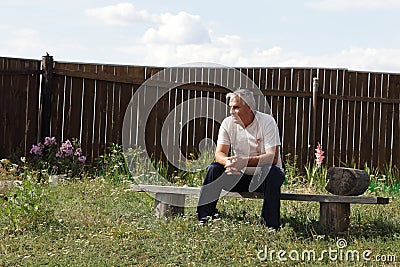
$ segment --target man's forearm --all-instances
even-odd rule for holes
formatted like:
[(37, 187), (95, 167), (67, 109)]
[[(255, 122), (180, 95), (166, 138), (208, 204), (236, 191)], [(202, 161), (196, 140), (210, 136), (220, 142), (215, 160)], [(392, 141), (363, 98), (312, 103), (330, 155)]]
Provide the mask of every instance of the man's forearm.
[(248, 160), (247, 166), (250, 167), (254, 167), (268, 165), (276, 164), (277, 163), (275, 160), (275, 154), (271, 153), (267, 153), (269, 154), (264, 154), (256, 156), (251, 156), (246, 158), (247, 162)]
[(216, 152), (215, 156), (216, 162), (221, 164), (221, 165), (225, 166), (227, 162), (227, 155), (225, 153), (221, 152)]

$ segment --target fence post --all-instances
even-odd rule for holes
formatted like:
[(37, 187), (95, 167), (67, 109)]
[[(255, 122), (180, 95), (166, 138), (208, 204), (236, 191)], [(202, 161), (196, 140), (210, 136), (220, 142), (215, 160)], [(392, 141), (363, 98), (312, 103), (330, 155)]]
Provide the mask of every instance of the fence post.
[[(312, 112), (313, 116), (312, 121), (312, 134), (311, 139), (312, 137), (311, 144), (311, 150), (313, 153), (315, 146), (316, 148), (316, 140), (317, 128), (316, 130), (317, 124), (317, 115), (318, 109), (317, 111), (318, 105), (318, 95), (319, 79), (318, 77), (314, 77), (313, 80), (313, 85), (312, 98), (313, 96)], [(311, 153), (312, 155), (314, 154), (312, 153)]]
[(52, 86), (53, 66), (53, 57), (46, 53), (46, 56), (42, 56), (42, 68), (43, 72), (41, 86), (41, 106), (42, 104), (41, 111), (41, 132), (40, 141), (44, 141), (45, 137), (50, 136), (51, 111)]

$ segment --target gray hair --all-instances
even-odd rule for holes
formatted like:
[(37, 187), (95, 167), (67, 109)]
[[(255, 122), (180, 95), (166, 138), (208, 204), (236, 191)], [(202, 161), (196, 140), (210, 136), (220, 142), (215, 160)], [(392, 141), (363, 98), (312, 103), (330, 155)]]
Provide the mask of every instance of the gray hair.
[(230, 101), (228, 100), (235, 97), (239, 97), (246, 105), (250, 107), (254, 114), (257, 111), (256, 106), (255, 99), (253, 94), (254, 93), (249, 90), (245, 89), (238, 89), (237, 91), (231, 92), (226, 95), (227, 100)]

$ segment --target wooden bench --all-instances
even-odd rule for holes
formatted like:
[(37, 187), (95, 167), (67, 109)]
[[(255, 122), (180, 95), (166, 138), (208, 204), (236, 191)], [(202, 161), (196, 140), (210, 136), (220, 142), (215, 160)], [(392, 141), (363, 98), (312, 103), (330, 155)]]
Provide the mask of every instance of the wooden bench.
[[(350, 204), (389, 204), (389, 198), (366, 196), (342, 196), (327, 194), (306, 194), (281, 192), (281, 200), (316, 202), (320, 202), (320, 226), (334, 232), (342, 232), (347, 230), (350, 224)], [(155, 193), (154, 213), (158, 217), (162, 217), (170, 215), (184, 214), (185, 201), (186, 195), (199, 195), (200, 191), (200, 187), (157, 186), (159, 185), (132, 185), (130, 189), (139, 192)], [(233, 197), (242, 198), (263, 199), (263, 194), (259, 192), (232, 192), (222, 191), (221, 197)]]

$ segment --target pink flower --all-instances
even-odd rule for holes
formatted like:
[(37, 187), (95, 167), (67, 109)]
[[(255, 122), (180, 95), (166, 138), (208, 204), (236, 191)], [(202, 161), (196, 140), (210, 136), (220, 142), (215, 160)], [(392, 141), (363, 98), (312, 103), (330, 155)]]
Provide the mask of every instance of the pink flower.
[(30, 153), (36, 155), (40, 155), (42, 154), (42, 150), (43, 146), (41, 143), (38, 143), (38, 145), (32, 145), (32, 149), (31, 147)]
[(52, 167), (54, 171), (58, 171), (58, 167), (55, 165)]
[(75, 151), (74, 155), (80, 157), (82, 154), (82, 149), (81, 148), (77, 148)]
[(78, 159), (78, 161), (84, 164), (86, 161), (86, 157), (84, 156), (80, 156)]
[(47, 146), (51, 145), (55, 145), (57, 144), (56, 139), (55, 137), (46, 137), (45, 140), (44, 145)]
[(65, 153), (66, 157), (74, 155), (73, 154), (73, 148), (72, 143), (68, 140), (66, 140), (61, 146), (59, 150), (58, 156), (56, 155), (58, 157), (63, 157)]
[(321, 167), (323, 160), (325, 157), (324, 155), (323, 157), (324, 151), (322, 149), (321, 144), (318, 142), (317, 148), (315, 150), (316, 163), (318, 167)]

